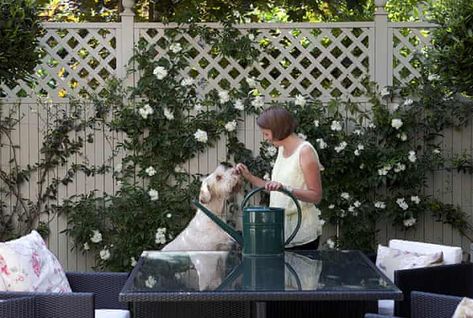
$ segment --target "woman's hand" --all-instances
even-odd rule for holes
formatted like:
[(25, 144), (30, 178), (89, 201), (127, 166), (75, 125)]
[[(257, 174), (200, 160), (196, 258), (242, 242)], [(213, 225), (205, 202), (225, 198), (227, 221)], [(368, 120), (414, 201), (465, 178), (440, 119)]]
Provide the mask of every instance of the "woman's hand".
[(270, 182), (266, 182), (265, 187), (266, 190), (270, 191), (274, 191), (279, 190), (283, 188), (283, 184), (279, 182), (275, 181), (268, 181)]
[(247, 179), (252, 175), (247, 166), (242, 163), (238, 163), (235, 168), (235, 171), (239, 174), (240, 174), (246, 179)]

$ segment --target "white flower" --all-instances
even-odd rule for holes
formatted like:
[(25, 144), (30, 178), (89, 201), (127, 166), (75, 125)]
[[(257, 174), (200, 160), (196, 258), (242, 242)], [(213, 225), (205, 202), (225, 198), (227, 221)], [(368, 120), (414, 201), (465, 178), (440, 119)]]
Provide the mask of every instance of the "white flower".
[(415, 151), (409, 151), (408, 158), (408, 160), (414, 163), (417, 160), (416, 153)]
[(178, 173), (186, 173), (186, 171), (183, 167), (179, 166), (176, 166), (174, 169), (175, 172)]
[(363, 135), (363, 131), (359, 129), (357, 129), (353, 131), (353, 134), (360, 136)]
[(351, 205), (350, 205), (348, 209), (349, 212), (353, 213), (355, 211), (355, 207)]
[(414, 225), (415, 225), (416, 221), (416, 219), (412, 217), (411, 218), (404, 220), (403, 223), (405, 227), (410, 227)]
[(360, 150), (358, 149), (357, 148), (354, 152), (355, 156), (359, 156), (360, 154)]
[(168, 120), (172, 120), (174, 119), (174, 115), (173, 114), (168, 108), (164, 108), (164, 115)]
[(158, 80), (162, 80), (163, 78), (167, 76), (168, 72), (167, 71), (164, 67), (160, 66), (158, 66), (153, 70), (153, 74), (156, 75)]
[(159, 199), (159, 195), (158, 191), (154, 189), (150, 189), (148, 192), (149, 197), (150, 195), (150, 200), (153, 201), (155, 201)]
[(386, 204), (384, 202), (380, 201), (376, 201), (374, 204), (375, 207), (379, 209), (384, 209), (386, 208)]
[(141, 118), (147, 119), (148, 115), (150, 115), (154, 113), (154, 111), (152, 107), (148, 104), (147, 103), (144, 107), (140, 108), (138, 112), (143, 117)]
[(226, 123), (225, 125), (225, 129), (229, 132), (231, 132), (235, 130), (237, 126), (237, 124), (236, 120), (232, 120), (232, 121)]
[(246, 77), (245, 79), (250, 88), (255, 88), (256, 86), (256, 80), (252, 77)]
[(439, 154), (442, 152), (440, 150), (436, 148), (436, 150), (435, 148), (432, 152), (435, 154)]
[(172, 214), (171, 213), (167, 213), (166, 216), (167, 218), (171, 218), (172, 216)]
[(156, 233), (155, 236), (155, 243), (158, 244), (165, 244), (166, 242), (166, 228), (158, 228)]
[(335, 207), (335, 205), (333, 204), (331, 204), (327, 207), (330, 209), (334, 209)]
[(261, 96), (257, 96), (251, 101), (251, 105), (256, 109), (259, 109), (263, 107), (264, 105), (264, 98)]
[(270, 180), (270, 176), (269, 173), (266, 172), (264, 176), (263, 177), (264, 180), (269, 181)]
[(411, 196), (411, 201), (415, 203), (415, 204), (419, 204), (420, 202), (420, 198), (417, 196)]
[(361, 204), (358, 200), (354, 202), (353, 205), (357, 208), (361, 206)]
[(298, 94), (297, 96), (296, 94), (295, 101), (295, 105), (297, 105), (303, 107), (305, 106), (306, 102), (305, 98), (302, 95)]
[(324, 149), (328, 146), (323, 139), (319, 138), (317, 139), (316, 140), (316, 141), (320, 149)]
[(118, 164), (114, 167), (114, 171), (118, 173), (120, 173), (122, 170), (122, 164)]
[(390, 95), (391, 94), (388, 88), (386, 87), (382, 89), (380, 93), (382, 97), (385, 97)]
[(150, 275), (145, 282), (145, 286), (151, 289), (152, 288), (156, 285), (157, 281), (156, 280), (153, 276)]
[(248, 38), (250, 41), (254, 41), (255, 37), (254, 34), (250, 33), (249, 35), (248, 33)]
[(186, 86), (190, 86), (194, 84), (194, 80), (192, 78), (188, 77), (184, 78), (181, 82), (181, 85), (185, 87)]
[(406, 141), (407, 139), (407, 135), (403, 132), (404, 133), (399, 133), (395, 136), (398, 138), (402, 141)]
[(359, 168), (362, 169), (364, 169), (365, 165), (363, 162), (362, 164), (360, 164)]
[(331, 126), (331, 130), (334, 131), (340, 131), (342, 130), (342, 126), (340, 122), (338, 121), (332, 121)]
[(401, 119), (392, 119), (391, 124), (392, 127), (398, 130), (402, 127), (403, 123)]
[(319, 120), (314, 120), (313, 122), (315, 127), (319, 127)]
[(194, 110), (197, 112), (200, 112), (203, 108), (203, 106), (199, 103), (198, 103), (194, 106)]
[(364, 150), (364, 145), (362, 144), (358, 144), (357, 147), (357, 149), (362, 150)]
[(270, 146), (266, 149), (267, 153), (266, 151), (267, 156), (273, 157), (272, 156), (276, 155), (277, 151), (277, 148), (276, 147), (271, 145), (272, 146)]
[(181, 44), (179, 43), (172, 43), (169, 48), (173, 53), (177, 53), (181, 51), (182, 49)]
[(346, 200), (348, 200), (350, 197), (349, 193), (345, 192), (343, 192), (342, 194), (341, 192), (341, 196), (340, 194), (341, 198), (342, 198)]
[(322, 219), (319, 219), (319, 223), (321, 227), (322, 226), (325, 225), (326, 221)]
[(368, 126), (368, 128), (375, 129), (376, 127), (377, 126), (373, 123), (370, 123)]
[(229, 93), (229, 92), (225, 90), (223, 90), (219, 92), (218, 91), (219, 101), (221, 104), (228, 102), (230, 100)]
[(152, 176), (153, 176), (158, 172), (154, 169), (155, 168), (151, 166), (149, 167), (145, 170), (145, 171), (147, 175), (151, 177)]
[(334, 148), (334, 150), (338, 153), (344, 150), (348, 144), (346, 143), (348, 142), (342, 141), (339, 145)]
[(405, 164), (400, 163), (396, 163), (395, 167), (394, 168), (394, 172), (397, 173), (405, 170), (406, 168)]
[(409, 106), (413, 104), (413, 100), (411, 99), (406, 99), (403, 104), (405, 106)]
[(100, 258), (103, 260), (105, 260), (109, 259), (111, 255), (109, 249), (105, 249), (101, 250), (99, 254), (100, 254)]
[(136, 266), (137, 262), (135, 258), (133, 257), (130, 258), (131, 262), (131, 266), (134, 267)]
[(408, 209), (408, 204), (406, 203), (404, 198), (398, 198), (396, 201), (396, 202), (401, 209), (406, 210)]
[(86, 241), (83, 245), (83, 249), (86, 251), (88, 251), (90, 248), (87, 242)]
[(94, 230), (92, 231), (93, 233), (90, 240), (94, 243), (98, 243), (102, 241), (102, 235), (98, 230)]
[(392, 166), (390, 165), (384, 165), (382, 169), (378, 169), (378, 175), (387, 175), (388, 173), (392, 168)]
[(237, 110), (243, 111), (244, 110), (244, 106), (243, 102), (239, 99), (238, 99), (235, 101), (234, 108)]
[(440, 76), (436, 74), (431, 74), (428, 76), (428, 80), (430, 81), (439, 80), (440, 78)]
[(333, 240), (329, 238), (326, 242), (328, 247), (331, 249), (333, 249), (335, 246), (335, 242)]
[(308, 139), (307, 138), (307, 136), (301, 133), (300, 134), (299, 132), (298, 137), (304, 140)]
[(208, 141), (208, 137), (207, 132), (204, 131), (200, 129), (198, 129), (194, 134), (195, 139), (200, 142), (202, 143), (206, 143)]

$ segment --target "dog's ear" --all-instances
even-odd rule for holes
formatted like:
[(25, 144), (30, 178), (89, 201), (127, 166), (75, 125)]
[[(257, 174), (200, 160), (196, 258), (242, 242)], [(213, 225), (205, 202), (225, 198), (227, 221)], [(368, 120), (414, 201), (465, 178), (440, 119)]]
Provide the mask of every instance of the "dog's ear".
[(201, 187), (199, 197), (199, 201), (204, 204), (210, 202), (211, 198), (211, 193), (207, 182), (205, 181), (203, 181)]

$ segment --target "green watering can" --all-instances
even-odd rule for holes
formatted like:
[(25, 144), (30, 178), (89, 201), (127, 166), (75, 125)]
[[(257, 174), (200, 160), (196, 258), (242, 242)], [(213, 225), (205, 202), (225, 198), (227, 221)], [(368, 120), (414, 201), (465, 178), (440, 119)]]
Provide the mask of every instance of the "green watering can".
[(293, 197), (291, 193), (283, 189), (277, 190), (289, 196), (295, 202), (298, 214), (298, 219), (297, 224), (292, 234), (284, 241), (284, 223), (285, 217), (283, 208), (271, 207), (251, 206), (245, 207), (250, 197), (259, 192), (265, 190), (264, 186), (256, 189), (247, 194), (242, 203), (243, 219), (243, 236), (200, 203), (200, 202), (193, 200), (194, 205), (206, 214), (219, 226), (241, 245), (243, 255), (250, 256), (267, 256), (278, 255), (284, 253), (284, 248), (296, 235), (300, 227), (302, 215), (300, 206), (297, 200)]

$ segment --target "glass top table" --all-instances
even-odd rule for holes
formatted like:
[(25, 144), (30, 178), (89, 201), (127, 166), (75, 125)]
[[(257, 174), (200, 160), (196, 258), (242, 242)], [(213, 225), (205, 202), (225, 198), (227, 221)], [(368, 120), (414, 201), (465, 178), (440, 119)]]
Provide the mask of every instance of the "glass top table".
[(285, 252), (283, 256), (271, 257), (243, 257), (239, 252), (208, 251), (194, 252), (174, 252), (144, 251), (119, 296), (120, 301), (127, 302), (154, 301), (239, 301), (300, 300), (370, 300), (387, 299), (402, 300), (402, 292), (359, 251), (311, 251)]

